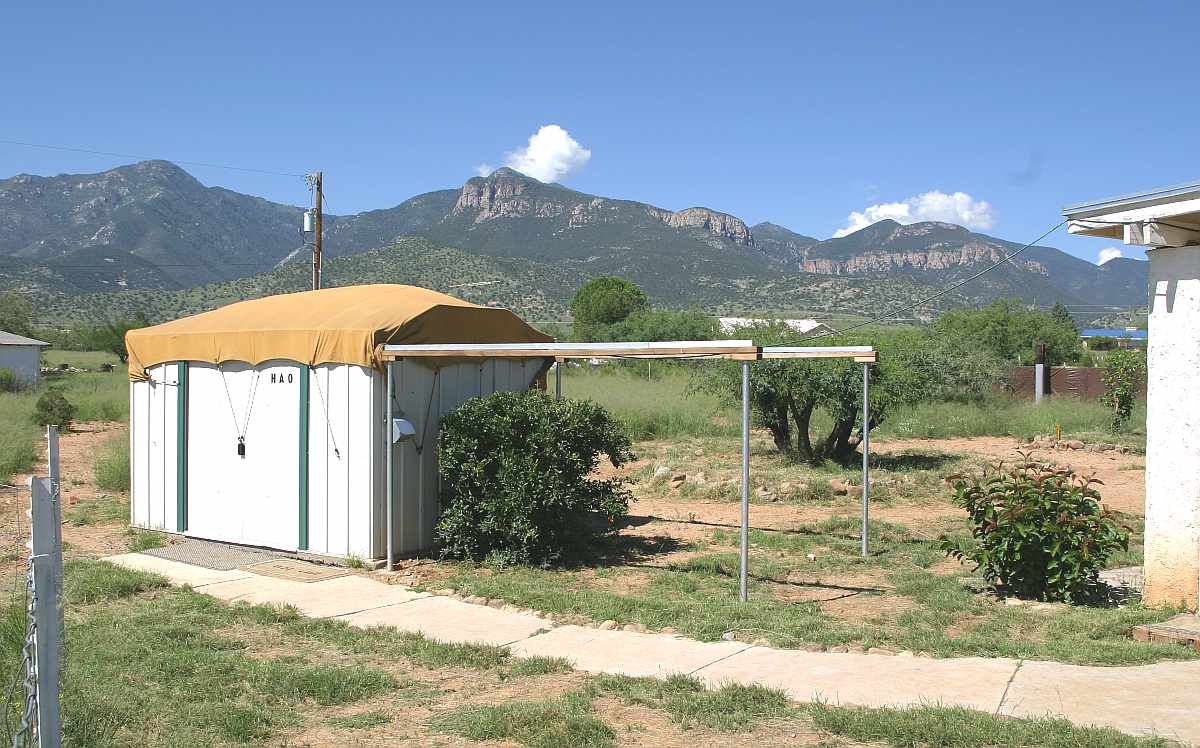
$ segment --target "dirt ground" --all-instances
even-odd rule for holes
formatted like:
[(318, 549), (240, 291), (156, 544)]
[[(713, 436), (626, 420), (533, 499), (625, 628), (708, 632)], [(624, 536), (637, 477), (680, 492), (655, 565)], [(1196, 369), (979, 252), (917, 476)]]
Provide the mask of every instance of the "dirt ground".
[[(127, 431), (124, 423), (78, 423), (70, 431), (60, 435), (60, 462), (64, 519), (71, 516), (72, 507), (112, 495), (96, 489), (93, 469), (99, 449), (110, 439), (121, 438)], [(14, 476), (10, 484), (0, 486), (0, 552), (3, 558), (5, 575), (24, 569), (25, 546), (29, 533), (27, 512), (29, 499), (28, 474)], [(84, 526), (64, 522), (63, 533), (66, 557), (80, 556), (95, 557), (125, 552), (127, 544), (125, 523)], [(31, 475), (46, 476), (48, 471), (44, 453)]]
[(988, 459), (1013, 461), (1021, 458), (1018, 451), (1031, 454), (1032, 458), (1072, 468), (1080, 475), (1091, 475), (1099, 478), (1103, 485), (1099, 489), (1104, 503), (1113, 509), (1134, 514), (1145, 515), (1145, 459), (1142, 455), (1051, 449), (1042, 447), (1036, 448), (1009, 437), (972, 437), (949, 439), (922, 439), (883, 441), (873, 445), (873, 451), (883, 454), (896, 453), (912, 450), (926, 450), (979, 455)]

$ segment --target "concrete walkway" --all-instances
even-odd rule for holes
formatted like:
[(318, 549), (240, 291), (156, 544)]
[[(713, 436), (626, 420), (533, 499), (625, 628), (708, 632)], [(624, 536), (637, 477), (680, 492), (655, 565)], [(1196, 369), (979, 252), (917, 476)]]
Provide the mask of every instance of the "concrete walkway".
[(169, 580), (223, 600), (292, 605), (308, 616), (340, 619), (358, 627), (391, 626), (448, 642), (475, 642), (506, 646), (516, 655), (564, 657), (582, 671), (643, 676), (689, 673), (712, 685), (734, 682), (778, 687), (795, 700), (878, 707), (935, 704), (962, 706), (982, 711), (1015, 716), (1062, 716), (1078, 724), (1105, 725), (1133, 734), (1151, 734), (1200, 745), (1200, 660), (1118, 668), (1075, 666), (1049, 662), (983, 658), (934, 659), (863, 654), (816, 653), (775, 649), (736, 642), (700, 642), (680, 637), (556, 624), (531, 614), (470, 604), (456, 599), (420, 593), (360, 576), (345, 576), (317, 582), (297, 582), (241, 571), (216, 571), (133, 552), (102, 559), (125, 567), (161, 574)]

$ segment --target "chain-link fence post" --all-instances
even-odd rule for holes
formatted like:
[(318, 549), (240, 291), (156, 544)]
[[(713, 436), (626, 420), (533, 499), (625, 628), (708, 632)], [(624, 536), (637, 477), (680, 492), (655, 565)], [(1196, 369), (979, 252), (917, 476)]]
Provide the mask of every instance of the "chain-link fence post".
[(30, 598), (34, 659), (37, 745), (41, 748), (58, 748), (61, 744), (61, 722), (59, 692), (63, 632), (61, 604), (61, 512), (50, 478), (32, 478), (31, 483), (31, 554), (32, 587)]

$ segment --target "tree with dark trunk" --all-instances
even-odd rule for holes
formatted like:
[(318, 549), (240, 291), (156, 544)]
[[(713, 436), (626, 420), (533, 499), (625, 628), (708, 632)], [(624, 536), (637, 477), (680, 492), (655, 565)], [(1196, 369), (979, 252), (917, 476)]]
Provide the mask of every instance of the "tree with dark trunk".
[[(807, 462), (820, 463), (829, 460), (844, 463), (854, 460), (862, 437), (862, 364), (846, 359), (773, 359), (752, 363), (750, 398), (752, 411), (758, 424), (768, 430), (778, 451)], [(1001, 370), (1000, 360), (979, 348), (966, 348), (923, 331), (882, 331), (821, 341), (826, 345), (873, 345), (879, 353), (879, 362), (872, 365), (871, 414), (868, 430), (880, 424), (893, 410), (930, 399), (976, 399), (987, 393)], [(709, 363), (701, 376), (701, 388), (736, 398), (740, 392), (740, 362), (721, 361)], [(791, 341), (795, 333), (780, 322), (739, 329), (739, 336), (751, 337), (758, 345), (780, 345)], [(827, 415), (832, 423), (827, 433), (813, 434), (813, 421), (818, 412)]]

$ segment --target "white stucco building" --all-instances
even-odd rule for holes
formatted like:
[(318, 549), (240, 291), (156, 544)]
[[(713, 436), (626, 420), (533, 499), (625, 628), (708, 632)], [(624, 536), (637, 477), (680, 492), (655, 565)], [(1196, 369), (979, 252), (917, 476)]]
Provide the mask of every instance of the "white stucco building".
[(7, 332), (0, 331), (0, 368), (6, 368), (12, 371), (17, 379), (26, 386), (37, 386), (40, 374), (40, 358), (42, 350), (50, 345), (45, 342)]
[(1070, 233), (1100, 237), (1146, 247), (1149, 260), (1149, 337), (1148, 352), (1145, 571), (1144, 601), (1152, 605), (1184, 604), (1195, 610), (1200, 599), (1200, 182), (1072, 206), (1063, 211)]

